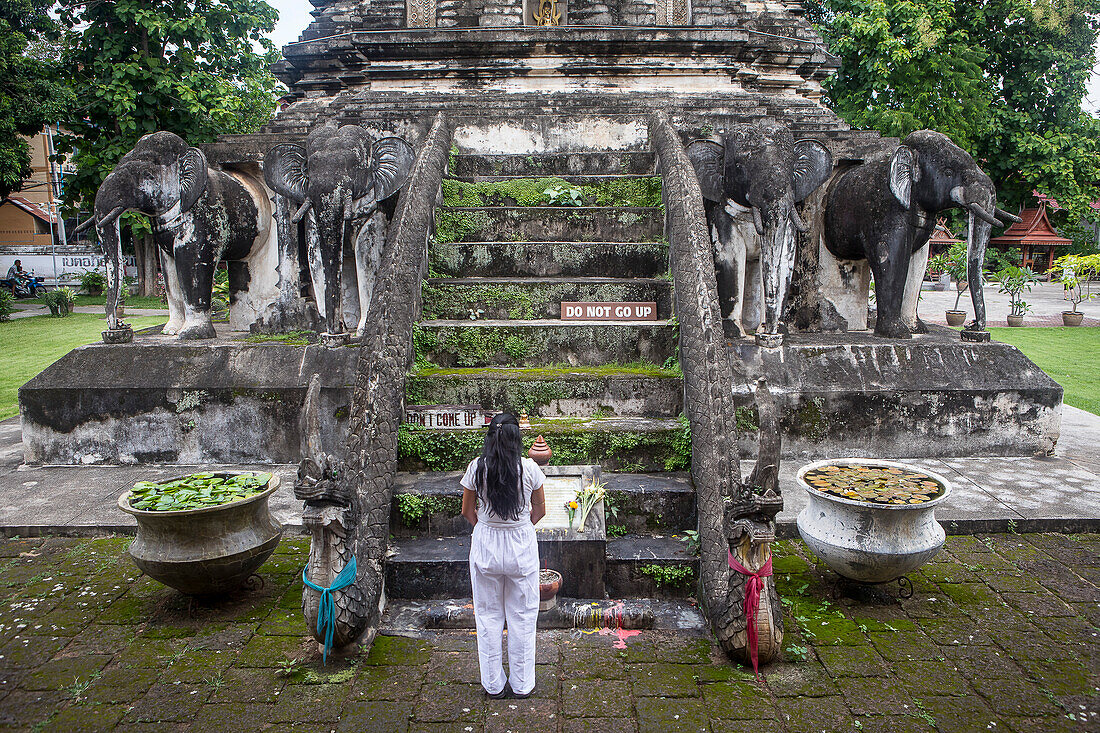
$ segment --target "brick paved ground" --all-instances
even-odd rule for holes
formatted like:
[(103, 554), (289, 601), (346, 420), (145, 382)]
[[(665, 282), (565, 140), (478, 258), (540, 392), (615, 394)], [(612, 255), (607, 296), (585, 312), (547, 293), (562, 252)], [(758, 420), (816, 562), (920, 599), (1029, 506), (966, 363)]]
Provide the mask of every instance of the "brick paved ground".
[(803, 544), (788, 541), (777, 548), (776, 575), (788, 609), (787, 659), (767, 668), (762, 682), (722, 660), (709, 638), (644, 631), (616, 650), (613, 637), (556, 631), (540, 632), (537, 695), (526, 701), (485, 701), (479, 688), (472, 632), (440, 632), (422, 640), (380, 636), (372, 649), (322, 666), (299, 613), (300, 571), (308, 545), (302, 538), (287, 539), (263, 569), (264, 587), (214, 605), (195, 603), (137, 574), (125, 553), (128, 538), (0, 541), (0, 588), (7, 598), (0, 607), (0, 729), (56, 731), (264, 731), (671, 731), (675, 730), (820, 731), (1100, 731), (1100, 535), (996, 535), (949, 538), (946, 550), (914, 578), (915, 596), (903, 601), (882, 590), (847, 590), (814, 565)]

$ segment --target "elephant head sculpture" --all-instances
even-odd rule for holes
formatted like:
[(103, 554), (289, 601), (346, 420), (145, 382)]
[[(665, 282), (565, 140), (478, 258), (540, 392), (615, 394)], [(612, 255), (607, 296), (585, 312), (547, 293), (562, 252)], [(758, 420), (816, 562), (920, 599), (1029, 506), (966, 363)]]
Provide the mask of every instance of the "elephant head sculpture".
[(982, 265), (992, 229), (1020, 219), (996, 207), (996, 191), (990, 178), (982, 171), (972, 157), (944, 135), (927, 129), (910, 133), (896, 149), (883, 152), (837, 177), (827, 195), (825, 218), (825, 246), (835, 257), (852, 260), (867, 259), (874, 277), (877, 306), (876, 336), (908, 338), (919, 323), (916, 317), (916, 302), (927, 259), (927, 244), (942, 210), (962, 207), (968, 214), (967, 277), (976, 318), (965, 328), (970, 331), (984, 331), (986, 319), (982, 284)]
[[(358, 239), (359, 224), (373, 213), (378, 204), (398, 192), (405, 183), (415, 158), (414, 151), (408, 143), (397, 137), (374, 138), (368, 130), (356, 125), (339, 126), (330, 121), (311, 132), (303, 145), (286, 143), (274, 146), (264, 157), (264, 177), (270, 188), (294, 202), (298, 208), (292, 219), (296, 222), (308, 216), (311, 270), (318, 309), (325, 321), (327, 331), (332, 334), (344, 332), (341, 278), (345, 249), (354, 245), (360, 296), (373, 273), (363, 271), (369, 267), (371, 258), (362, 252)], [(360, 332), (369, 305), (360, 299)]]
[(210, 168), (202, 152), (171, 132), (160, 131), (143, 136), (129, 153), (123, 156), (96, 192), (94, 216), (79, 226), (77, 232), (95, 224), (107, 263), (108, 286), (105, 303), (109, 329), (119, 329), (116, 307), (124, 273), (119, 217), (127, 211), (139, 211), (149, 217), (160, 254), (170, 316), (162, 332), (184, 339), (203, 339), (216, 337), (210, 316), (214, 270), (219, 260), (244, 260), (271, 237), (270, 202), (258, 181)]
[(720, 304), (727, 333), (737, 336), (753, 331), (761, 319), (761, 295), (764, 333), (777, 334), (794, 265), (796, 232), (808, 229), (796, 207), (831, 175), (833, 155), (820, 143), (811, 139), (796, 141), (787, 127), (774, 123), (734, 124), (723, 137), (723, 144), (701, 139), (690, 144), (687, 149), (700, 183), (714, 243)]

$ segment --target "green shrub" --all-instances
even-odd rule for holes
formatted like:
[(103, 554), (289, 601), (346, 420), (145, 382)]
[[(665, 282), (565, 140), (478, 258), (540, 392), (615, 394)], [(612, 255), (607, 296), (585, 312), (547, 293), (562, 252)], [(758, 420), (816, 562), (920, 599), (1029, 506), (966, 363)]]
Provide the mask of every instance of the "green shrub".
[(0, 289), (0, 322), (9, 321), (13, 312), (15, 311), (14, 304), (14, 298), (10, 291), (6, 289)]
[(104, 273), (97, 270), (89, 270), (80, 275), (79, 280), (82, 289), (90, 295), (98, 295), (104, 290), (107, 284), (107, 279)]

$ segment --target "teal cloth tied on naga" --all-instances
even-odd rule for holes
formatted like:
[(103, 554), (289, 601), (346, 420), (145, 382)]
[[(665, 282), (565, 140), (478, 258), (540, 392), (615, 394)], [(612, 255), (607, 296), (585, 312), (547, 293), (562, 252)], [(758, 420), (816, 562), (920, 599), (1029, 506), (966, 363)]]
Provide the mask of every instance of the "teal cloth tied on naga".
[(311, 583), (307, 576), (308, 564), (303, 570), (302, 578), (305, 585), (322, 594), (318, 604), (317, 633), (324, 637), (323, 658), (323, 663), (327, 663), (327, 653), (332, 647), (335, 629), (335, 606), (332, 594), (349, 586), (355, 581), (357, 573), (356, 560), (354, 555), (328, 588)]

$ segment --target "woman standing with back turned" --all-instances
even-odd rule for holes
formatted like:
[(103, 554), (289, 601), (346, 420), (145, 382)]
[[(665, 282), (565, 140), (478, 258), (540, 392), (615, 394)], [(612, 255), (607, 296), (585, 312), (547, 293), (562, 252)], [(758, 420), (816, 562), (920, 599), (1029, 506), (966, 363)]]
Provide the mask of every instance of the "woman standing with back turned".
[[(538, 548), (534, 526), (545, 514), (544, 475), (534, 461), (522, 455), (522, 438), (517, 417), (503, 412), (491, 420), (481, 456), (470, 463), (461, 481), (463, 489), (462, 514), (473, 526), (470, 556), (470, 566), (481, 678), (482, 685), (488, 695), (496, 698), (505, 697), (510, 690), (515, 697), (528, 697), (535, 686), (535, 637), (539, 599), (539, 567)], [(507, 620), (510, 678), (506, 677), (502, 663), (502, 637)]]

